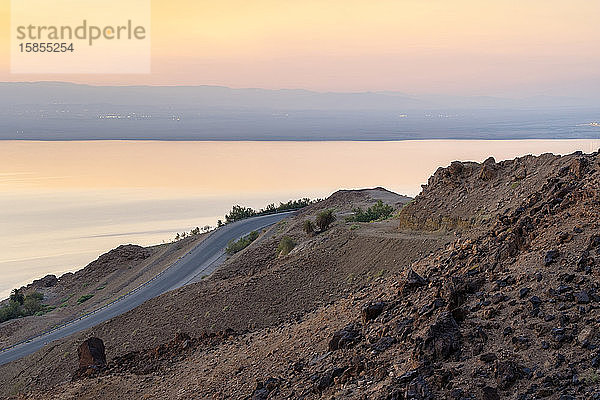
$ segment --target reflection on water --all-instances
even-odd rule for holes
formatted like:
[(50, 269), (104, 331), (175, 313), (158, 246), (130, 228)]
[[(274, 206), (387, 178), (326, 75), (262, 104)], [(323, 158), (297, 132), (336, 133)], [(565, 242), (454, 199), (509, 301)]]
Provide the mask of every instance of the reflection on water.
[(522, 155), (549, 152), (564, 154), (579, 150), (587, 152), (598, 150), (599, 140), (528, 140), (524, 141), (411, 141), (389, 142), (156, 142), (150, 141), (46, 142), (0, 141), (0, 263), (0, 297), (5, 297), (13, 287), (49, 273), (58, 274), (79, 269), (103, 252), (122, 243), (154, 244), (170, 240), (176, 232), (208, 224), (212, 225), (235, 203), (256, 207), (300, 197), (323, 197), (338, 189), (382, 186), (402, 194), (415, 195), (435, 169), (457, 159), (481, 161), (491, 155), (500, 160)]

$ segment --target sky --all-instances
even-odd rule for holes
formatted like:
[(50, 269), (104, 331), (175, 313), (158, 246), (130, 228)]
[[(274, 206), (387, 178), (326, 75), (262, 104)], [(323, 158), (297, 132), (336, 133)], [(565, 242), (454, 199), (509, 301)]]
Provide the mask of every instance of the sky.
[(414, 94), (492, 95), (518, 97), (537, 95), (593, 96), (600, 87), (600, 26), (597, 22), (600, 11), (600, 2), (589, 0), (307, 0), (300, 1), (244, 0), (152, 0), (151, 55), (151, 73), (126, 75), (108, 74), (71, 75), (67, 74), (41, 75), (11, 74), (9, 70), (10, 0), (0, 0), (0, 81), (24, 81), (55, 80), (94, 84), (128, 85), (137, 84), (160, 85), (220, 85), (232, 87), (299, 88), (321, 91), (397, 91)]

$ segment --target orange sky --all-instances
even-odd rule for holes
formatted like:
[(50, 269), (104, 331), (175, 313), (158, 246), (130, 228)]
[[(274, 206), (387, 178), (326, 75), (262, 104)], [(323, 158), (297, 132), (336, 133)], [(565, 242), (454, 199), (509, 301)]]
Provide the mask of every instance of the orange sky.
[(96, 84), (157, 84), (180, 85), (214, 84), (236, 87), (291, 88), (344, 91), (391, 90), (415, 93), (491, 94), (502, 95), (557, 94), (590, 94), (600, 86), (600, 23), (600, 2), (589, 0), (330, 0), (222, 0), (216, 1), (180, 0), (152, 0), (152, 73), (148, 75), (10, 75), (9, 70), (9, 0), (0, 0), (0, 81), (64, 80)]

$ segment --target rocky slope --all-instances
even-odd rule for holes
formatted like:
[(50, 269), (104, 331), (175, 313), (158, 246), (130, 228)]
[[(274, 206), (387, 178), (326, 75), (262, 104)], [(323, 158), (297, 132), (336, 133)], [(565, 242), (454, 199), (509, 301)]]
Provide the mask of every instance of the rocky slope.
[[(235, 314), (204, 314), (214, 324), (200, 331), (191, 323), (180, 322), (168, 332), (172, 339), (126, 351), (106, 329), (97, 329), (77, 339), (93, 334), (107, 341), (108, 366), (91, 377), (60, 383), (48, 377), (21, 390), (25, 398), (121, 398), (352, 399), (589, 399), (600, 398), (600, 295), (598, 261), (600, 254), (600, 169), (598, 153), (587, 155), (578, 153), (563, 157), (545, 155), (502, 162), (458, 163), (437, 171), (421, 194), (401, 211), (398, 219), (368, 224), (353, 224), (340, 221), (328, 232), (308, 238), (298, 230), (303, 219), (318, 211), (318, 204), (298, 218), (272, 232), (272, 243), (267, 239), (235, 258), (213, 280), (154, 300), (153, 307), (166, 306), (171, 298), (193, 297), (198, 293), (215, 301), (214, 292), (230, 285), (243, 304), (232, 304)], [(296, 253), (277, 259), (272, 250), (282, 232), (292, 235), (298, 242)], [(189, 319), (198, 313), (177, 309)], [(205, 305), (198, 301), (196, 307), (204, 313)], [(61, 344), (77, 348), (77, 341)], [(133, 314), (118, 321), (125, 324)]]

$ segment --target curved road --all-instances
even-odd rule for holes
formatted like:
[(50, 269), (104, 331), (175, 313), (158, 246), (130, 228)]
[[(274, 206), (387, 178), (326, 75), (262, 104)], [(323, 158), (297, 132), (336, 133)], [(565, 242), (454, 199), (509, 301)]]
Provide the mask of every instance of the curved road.
[(275, 223), (292, 214), (294, 211), (283, 213), (254, 217), (226, 225), (214, 231), (187, 254), (154, 278), (123, 297), (106, 306), (28, 341), (6, 349), (0, 352), (0, 365), (16, 360), (37, 351), (52, 341), (63, 338), (96, 325), (131, 310), (145, 302), (166, 292), (183, 286), (192, 281), (197, 275), (210, 268), (213, 263), (223, 256), (226, 245), (230, 240), (239, 238), (254, 230), (262, 229)]

